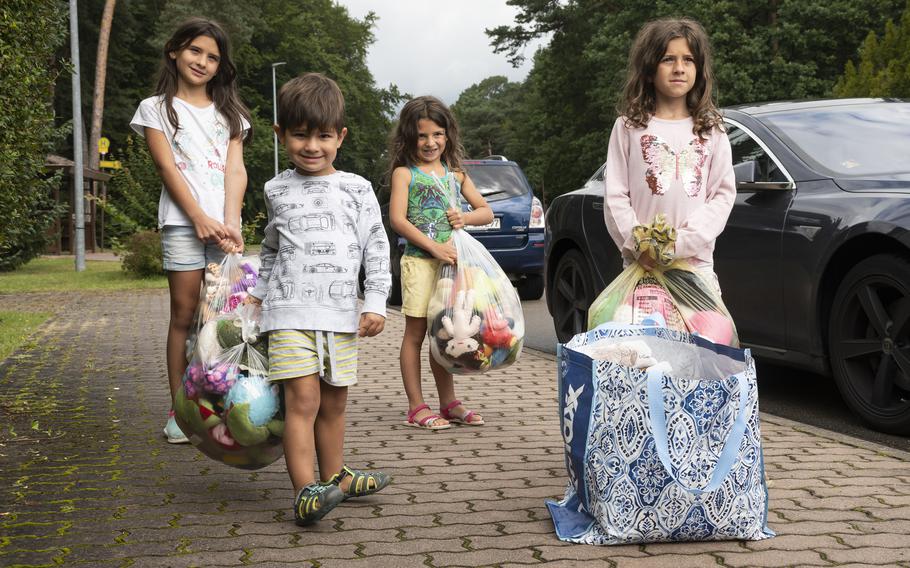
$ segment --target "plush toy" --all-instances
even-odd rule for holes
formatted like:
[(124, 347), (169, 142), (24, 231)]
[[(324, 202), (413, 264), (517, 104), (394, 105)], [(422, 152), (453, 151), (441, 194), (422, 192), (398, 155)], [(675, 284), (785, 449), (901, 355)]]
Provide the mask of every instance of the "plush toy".
[(224, 401), (226, 409), (226, 423), (231, 434), (238, 443), (244, 446), (252, 446), (263, 442), (268, 439), (270, 432), (268, 425), (277, 412), (279, 406), (277, 385), (269, 386), (267, 381), (264, 377), (257, 375), (252, 375), (240, 379), (227, 394)]
[(445, 315), (442, 319), (443, 327), (451, 337), (446, 346), (445, 351), (448, 356), (455, 359), (465, 354), (478, 351), (479, 342), (473, 336), (478, 333), (482, 319), (473, 312), (474, 290), (461, 290), (457, 293), (452, 312), (452, 319)]
[(241, 273), (240, 279), (232, 285), (231, 292), (234, 294), (241, 292), (246, 292), (257, 284), (258, 276), (257, 272), (249, 262), (245, 262), (240, 265)]
[(199, 359), (194, 359), (187, 367), (184, 373), (183, 382), (183, 390), (188, 398), (193, 398), (197, 397), (201, 390), (204, 382), (205, 368), (203, 364)]
[(729, 345), (733, 342), (734, 333), (733, 324), (726, 316), (714, 311), (697, 311), (689, 319), (687, 323), (691, 333), (697, 334), (715, 343)]
[(203, 363), (212, 363), (221, 351), (222, 346), (220, 343), (217, 332), (217, 321), (208, 321), (202, 328), (197, 336), (195, 348), (196, 348), (198, 357)]
[(451, 278), (446, 277), (442, 277), (436, 283), (433, 294), (428, 303), (427, 313), (430, 321), (439, 313), (443, 312), (451, 299), (454, 282)]
[(655, 365), (659, 362), (653, 357), (651, 349), (645, 342), (638, 340), (631, 340), (621, 342), (596, 344), (595, 349), (591, 351), (591, 356), (600, 359), (639, 369), (645, 369)]
[(205, 371), (204, 380), (202, 384), (202, 390), (207, 393), (219, 395), (226, 394), (238, 379), (239, 370), (237, 365), (221, 362), (212, 366)]
[(483, 323), (483, 328), (481, 332), (481, 338), (484, 345), (494, 348), (508, 348), (513, 338), (513, 334), (508, 322), (492, 307), (488, 307), (485, 313), (486, 317)]

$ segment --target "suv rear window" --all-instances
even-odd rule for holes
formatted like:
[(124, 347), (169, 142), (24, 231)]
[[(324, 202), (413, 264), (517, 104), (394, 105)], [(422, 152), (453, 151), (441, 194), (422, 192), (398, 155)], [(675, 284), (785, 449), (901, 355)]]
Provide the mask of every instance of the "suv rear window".
[(466, 163), (465, 166), (473, 182), (482, 196), (488, 201), (497, 201), (529, 193), (530, 189), (525, 180), (519, 172), (516, 166), (509, 165), (474, 163)]

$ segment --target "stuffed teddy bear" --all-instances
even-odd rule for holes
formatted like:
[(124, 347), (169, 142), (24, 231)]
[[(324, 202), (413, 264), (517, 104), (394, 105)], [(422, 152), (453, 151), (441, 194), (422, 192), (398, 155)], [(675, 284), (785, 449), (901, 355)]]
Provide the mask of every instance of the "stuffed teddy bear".
[(479, 347), (478, 341), (472, 337), (478, 333), (482, 319), (473, 312), (474, 290), (459, 290), (456, 296), (455, 303), (452, 309), (452, 319), (445, 315), (442, 320), (443, 327), (451, 337), (446, 346), (445, 353), (454, 360), (467, 353), (476, 352)]

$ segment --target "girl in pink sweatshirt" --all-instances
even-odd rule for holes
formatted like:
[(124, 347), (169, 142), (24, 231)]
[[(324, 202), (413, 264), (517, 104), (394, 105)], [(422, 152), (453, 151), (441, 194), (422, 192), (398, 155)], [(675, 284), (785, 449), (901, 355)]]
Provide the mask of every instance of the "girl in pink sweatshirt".
[(735, 184), (730, 145), (722, 124), (722, 118), (713, 101), (713, 79), (709, 41), (704, 29), (696, 22), (686, 19), (663, 19), (647, 23), (639, 32), (630, 51), (628, 75), (609, 143), (605, 181), (605, 220), (609, 233), (621, 251), (626, 266), (635, 260), (650, 270), (656, 263), (652, 255), (636, 253), (632, 235), (634, 226), (651, 224), (657, 214), (664, 214), (668, 224), (676, 228), (675, 259), (686, 260), (720, 293), (713, 270), (714, 241), (724, 228), (735, 200)]

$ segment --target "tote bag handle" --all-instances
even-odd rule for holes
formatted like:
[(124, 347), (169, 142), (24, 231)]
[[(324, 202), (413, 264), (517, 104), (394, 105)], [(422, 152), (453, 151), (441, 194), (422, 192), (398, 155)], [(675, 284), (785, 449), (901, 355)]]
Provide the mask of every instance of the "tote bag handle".
[(709, 483), (702, 489), (690, 487), (680, 481), (672, 466), (670, 458), (669, 445), (662, 387), (662, 373), (658, 371), (647, 371), (647, 385), (649, 418), (657, 452), (660, 460), (671, 479), (687, 491), (695, 495), (715, 491), (721, 484), (734, 465), (745, 433), (746, 425), (751, 415), (750, 407), (747, 403), (747, 392), (742, 374), (733, 375), (737, 380), (739, 396), (737, 414), (714, 470)]

